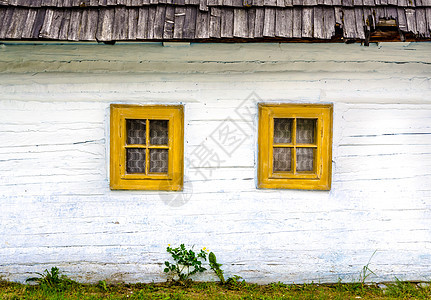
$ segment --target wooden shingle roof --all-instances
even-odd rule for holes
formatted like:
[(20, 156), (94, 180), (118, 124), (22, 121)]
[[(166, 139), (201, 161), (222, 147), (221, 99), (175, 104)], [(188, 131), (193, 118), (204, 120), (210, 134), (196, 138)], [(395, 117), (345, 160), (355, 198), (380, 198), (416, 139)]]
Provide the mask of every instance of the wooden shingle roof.
[(245, 40), (286, 40), (293, 39), (332, 40), (338, 34), (343, 39), (366, 40), (380, 28), (393, 28), (401, 37), (408, 35), (418, 39), (422, 38), (429, 39), (431, 30), (431, 0), (0, 0), (0, 39), (31, 39), (78, 41), (135, 41), (139, 40), (166, 41), (178, 40), (187, 41), (226, 41), (238, 39)]

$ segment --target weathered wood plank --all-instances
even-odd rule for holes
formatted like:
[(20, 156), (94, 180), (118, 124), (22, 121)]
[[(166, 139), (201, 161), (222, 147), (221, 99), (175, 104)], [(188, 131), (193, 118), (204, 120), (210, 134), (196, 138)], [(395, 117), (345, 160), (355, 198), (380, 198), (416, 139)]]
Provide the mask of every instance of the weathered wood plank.
[(174, 35), (175, 14), (175, 7), (173, 6), (168, 6), (166, 7), (165, 16), (165, 22), (164, 26), (163, 39), (172, 39)]
[(426, 17), (426, 12), (424, 8), (419, 8), (419, 7), (415, 9), (416, 13), (416, 22), (417, 30), (420, 36), (429, 37), (430, 35), (430, 33), (428, 29)]
[(212, 7), (213, 6), (218, 6), (219, 4), (219, 0), (208, 0), (207, 3), (207, 5)]
[[(58, 37), (59, 40), (63, 40), (64, 41), (68, 40), (68, 36), (69, 28), (71, 13), (70, 11), (64, 11), (63, 14), (59, 32)], [(96, 24), (96, 30), (97, 28), (97, 23)], [(97, 22), (97, 20), (95, 21)]]
[(199, 5), (199, 9), (203, 11), (208, 11), (208, 0), (200, 0)]
[(416, 15), (415, 10), (413, 9), (407, 8), (406, 10), (405, 8), (406, 16), (407, 26), (407, 30), (412, 33), (417, 34)]
[(114, 15), (115, 13), (113, 8), (110, 8), (101, 10), (100, 11), (98, 18), (98, 23), (96, 35), (96, 40), (101, 41), (108, 41), (112, 40), (112, 34)]
[(175, 9), (174, 29), (174, 33), (173, 38), (178, 39), (179, 39), (183, 38), (183, 31), (185, 19), (186, 11), (185, 7), (176, 6)]
[(316, 6), (317, 4), (317, 0), (303, 0), (303, 5), (306, 6)]
[(218, 8), (212, 7), (210, 11), (210, 37), (215, 38), (220, 38), (221, 36), (221, 10)]
[(53, 20), (54, 14), (54, 10), (50, 8), (49, 7), (46, 11), (46, 15), (44, 19), (43, 25), (41, 28), (39, 35), (39, 37), (44, 38), (48, 38), (49, 36), (49, 32), (51, 29), (51, 25)]
[(248, 21), (247, 14), (245, 9), (234, 9), (234, 15), (233, 36), (236, 37), (242, 37), (244, 38), (249, 36), (248, 29)]
[(374, 15), (373, 17), (372, 8), (370, 7), (364, 7), (363, 10), (363, 15), (365, 22), (366, 29), (369, 31), (373, 28), (375, 28)]
[(356, 38), (358, 35), (356, 24), (355, 13), (355, 9), (349, 8), (344, 8), (343, 10), (344, 14), (343, 23), (343, 33), (344, 37), (349, 38)]
[(392, 19), (396, 20), (398, 16), (397, 9), (396, 7), (387, 7), (386, 10), (386, 17)]
[(58, 39), (60, 30), (61, 30), (61, 26), (64, 16), (64, 10), (56, 9), (55, 8), (52, 20), (51, 27), (48, 32), (47, 37), (51, 39)]
[(233, 9), (229, 8), (224, 8), (222, 13), (221, 16), (221, 37), (225, 37), (229, 38), (233, 37), (234, 13)]
[(276, 12), (275, 36), (280, 37), (292, 37), (293, 35), (292, 31), (293, 25), (292, 21), (293, 11), (292, 9), (277, 9)]
[(426, 8), (426, 12), (427, 24), (428, 31), (431, 32), (431, 8)]
[[(41, 3), (42, 8), (44, 6), (52, 6), (51, 0), (42, 0)], [(47, 14), (51, 14), (48, 12), (47, 10)]]
[(293, 26), (292, 31), (294, 39), (295, 38), (301, 38), (302, 36), (302, 9), (298, 7), (294, 7), (293, 10)]
[(46, 11), (45, 9), (38, 9), (37, 12), (35, 19), (34, 25), (32, 31), (32, 38), (39, 38), (39, 34), (44, 22)]
[(277, 2), (277, 0), (264, 0), (264, 1), (263, 5), (266, 6), (276, 6)]
[[(7, 21), (11, 16), (13, 12), (13, 8), (9, 8), (3, 7), (0, 6), (0, 38), (5, 38), (7, 27), (9, 21)], [(7, 16), (10, 15), (9, 17)]]
[(81, 27), (81, 22), (83, 11), (79, 9), (73, 9), (71, 12), (68, 35), (68, 40), (77, 41), (79, 40), (79, 38)]
[(205, 39), (210, 37), (210, 16), (208, 12), (198, 11), (197, 12), (196, 32), (196, 38), (200, 38)]
[(331, 7), (326, 8), (326, 6), (323, 10), (324, 16), (324, 22), (323, 27), (324, 25), (324, 31), (325, 35), (324, 37), (325, 39), (329, 39), (333, 37), (335, 34), (335, 23), (336, 25), (335, 18), (335, 13), (333, 8)]
[(386, 17), (386, 11), (385, 7), (381, 6), (379, 6), (374, 9), (376, 19), (377, 23), (380, 19), (385, 19)]
[(183, 37), (186, 39), (191, 39), (195, 38), (196, 30), (196, 28), (197, 8), (193, 7), (189, 6), (191, 7), (186, 7), (186, 12), (183, 29)]
[(359, 7), (358, 7), (354, 9), (355, 11), (356, 30), (357, 35), (356, 38), (363, 39), (365, 39), (365, 21), (363, 13), (363, 9)]
[(155, 21), (156, 10), (156, 6), (151, 5), (150, 7), (149, 5), (148, 14), (147, 35), (147, 39), (154, 39)]
[[(84, 27), (84, 31), (81, 34), (80, 39), (83, 40), (92, 41), (96, 40), (96, 36), (98, 25), (99, 14), (99, 10), (95, 9), (89, 9), (88, 12), (87, 16), (86, 27)], [(84, 35), (82, 34), (85, 33)]]
[(114, 10), (114, 16), (112, 32), (112, 39), (115, 40), (127, 40), (128, 28), (127, 29), (128, 21), (128, 10), (123, 6), (116, 6)]
[(14, 39), (21, 38), (23, 30), (24, 29), (28, 13), (28, 9), (20, 9), (22, 8), (15, 10), (15, 12), (6, 32), (5, 37), (8, 38)]
[[(28, 8), (28, 13), (24, 27), (22, 33), (21, 38), (26, 39), (32, 38), (32, 31), (35, 20), (36, 19), (37, 11), (36, 9), (30, 8), (29, 10)], [(1, 16), (1, 12), (0, 14)]]
[(265, 14), (264, 15), (263, 34), (264, 37), (271, 37), (275, 36), (275, 8), (265, 8), (264, 10)]
[(301, 33), (302, 37), (309, 38), (313, 37), (313, 8), (309, 7), (304, 7), (302, 10), (302, 31)]
[(256, 8), (246, 9), (247, 14), (248, 30), (248, 34), (249, 32), (248, 38), (254, 38), (255, 34), (255, 28), (256, 12)]
[(313, 16), (313, 24), (314, 28), (313, 37), (315, 38), (322, 39), (327, 35), (325, 34), (324, 19), (323, 8), (321, 7), (314, 7)]
[(90, 26), (88, 24), (89, 20), (88, 19), (89, 10), (85, 9), (86, 10), (82, 10), (81, 18), (80, 23), (77, 34), (77, 40), (83, 40), (87, 35), (87, 30)]
[(264, 8), (256, 8), (255, 15), (255, 21), (254, 36), (257, 37), (263, 37), (263, 29), (265, 14)]
[(129, 40), (136, 40), (138, 23), (139, 15), (139, 10), (137, 9), (128, 9), (128, 19), (127, 24), (128, 33), (127, 31), (128, 39)]
[(397, 13), (398, 19), (397, 17), (398, 26), (401, 31), (407, 31), (407, 22), (405, 10), (404, 8), (397, 8)]
[[(245, 0), (231, 0), (232, 2), (232, 6), (235, 7), (242, 7), (244, 6), (244, 2), (243, 1)], [(198, 0), (201, 1), (203, 0)]]
[(157, 39), (163, 39), (164, 28), (165, 24), (166, 8), (166, 6), (164, 5), (158, 5), (156, 9), (156, 13), (154, 21), (154, 38)]
[(139, 39), (146, 39), (148, 35), (148, 18), (149, 20), (148, 11), (148, 7), (140, 7), (138, 11), (138, 16), (137, 29), (136, 38)]

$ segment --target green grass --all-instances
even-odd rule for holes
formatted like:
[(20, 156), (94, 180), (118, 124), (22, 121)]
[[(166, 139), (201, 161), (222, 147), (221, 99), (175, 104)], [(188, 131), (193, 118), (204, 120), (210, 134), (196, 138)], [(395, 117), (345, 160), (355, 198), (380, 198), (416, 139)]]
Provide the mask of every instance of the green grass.
[(281, 283), (274, 283), (266, 285), (261, 285), (239, 282), (235, 285), (223, 286), (214, 282), (193, 282), (186, 286), (169, 283), (138, 284), (120, 284), (112, 285), (101, 282), (93, 285), (76, 283), (70, 280), (68, 282), (54, 286), (41, 283), (37, 285), (31, 285), (0, 281), (0, 299), (45, 299), (49, 300), (72, 299), (201, 299), (258, 299), (262, 300), (277, 299), (335, 299), (339, 300), (352, 299), (431, 299), (431, 286), (422, 287), (413, 283), (398, 281), (392, 284), (388, 284), (385, 290), (380, 289), (375, 285), (368, 285), (360, 283), (312, 284), (288, 285)]

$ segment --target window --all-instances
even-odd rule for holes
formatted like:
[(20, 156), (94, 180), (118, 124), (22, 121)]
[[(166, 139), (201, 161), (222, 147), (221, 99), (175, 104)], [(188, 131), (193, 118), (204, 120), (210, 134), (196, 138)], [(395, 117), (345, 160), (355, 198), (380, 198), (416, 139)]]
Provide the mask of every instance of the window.
[(332, 140), (332, 105), (274, 104), (259, 104), (258, 171), (258, 188), (330, 190), (331, 182)]
[(110, 183), (111, 189), (150, 190), (166, 190), (177, 191), (182, 189), (183, 183), (183, 106), (167, 106), (161, 105), (147, 106), (111, 104), (111, 118)]

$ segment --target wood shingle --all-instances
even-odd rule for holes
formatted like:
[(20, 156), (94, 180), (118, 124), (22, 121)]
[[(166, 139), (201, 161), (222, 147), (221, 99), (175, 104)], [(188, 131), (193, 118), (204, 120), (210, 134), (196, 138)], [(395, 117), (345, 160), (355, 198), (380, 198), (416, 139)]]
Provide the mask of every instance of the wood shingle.
[[(203, 40), (208, 39), (224, 41), (231, 39), (275, 39), (282, 40), (302, 38), (320, 40), (332, 40), (338, 31), (345, 39), (365, 40), (368, 32), (375, 30), (376, 26), (394, 26), (386, 20), (393, 20), (397, 27), (393, 30), (420, 38), (430, 38), (431, 26), (431, 0), (416, 0), (412, 1), (402, 0), (62, 0), (0, 0), (0, 39), (39, 39), (69, 41), (114, 41), (165, 40)], [(387, 22), (379, 23), (382, 19)]]

